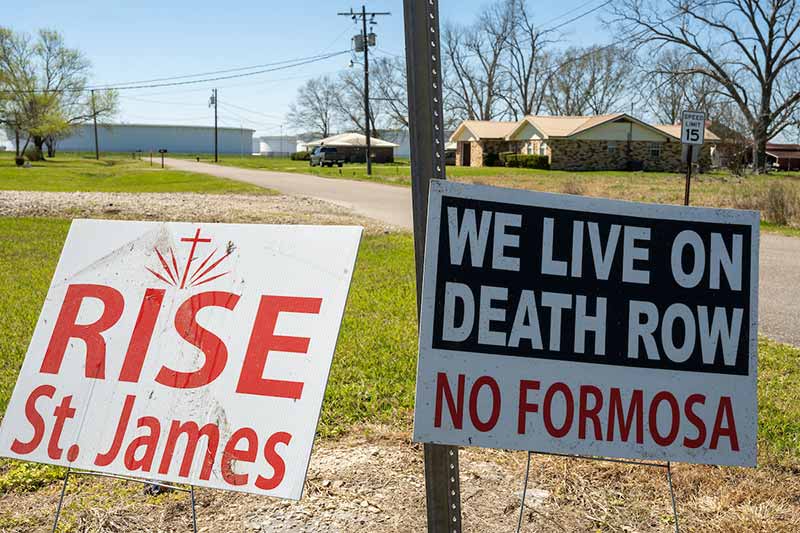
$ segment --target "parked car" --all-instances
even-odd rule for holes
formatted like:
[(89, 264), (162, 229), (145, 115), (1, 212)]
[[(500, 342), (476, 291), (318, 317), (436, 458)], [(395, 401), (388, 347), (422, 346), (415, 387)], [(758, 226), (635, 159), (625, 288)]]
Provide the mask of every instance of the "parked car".
[(330, 147), (320, 146), (313, 151), (310, 157), (310, 167), (318, 166), (322, 167), (326, 166), (331, 167), (335, 166), (342, 167), (347, 158), (339, 153), (335, 147)]

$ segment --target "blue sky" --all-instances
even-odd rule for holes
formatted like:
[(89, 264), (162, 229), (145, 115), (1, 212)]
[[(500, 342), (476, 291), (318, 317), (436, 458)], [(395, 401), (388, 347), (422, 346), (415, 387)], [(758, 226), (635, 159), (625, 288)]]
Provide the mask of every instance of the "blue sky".
[[(349, 18), (336, 16), (336, 12), (360, 9), (361, 3), (333, 0), (226, 2), (203, 0), (123, 0), (37, 0), (17, 3), (0, 24), (29, 34), (44, 26), (63, 33), (69, 45), (83, 51), (93, 64), (93, 84), (127, 82), (262, 64), (349, 49), (351, 36), (359, 30)], [(117, 118), (126, 122), (148, 123), (213, 124), (213, 115), (207, 105), (211, 87), (220, 87), (220, 125), (252, 127), (262, 134), (280, 134), (289, 104), (294, 100), (297, 89), (306, 79), (323, 74), (333, 74), (347, 67), (349, 56), (345, 55), (313, 64), (247, 78), (189, 86), (120, 92), (121, 112)], [(392, 12), (392, 17), (382, 17), (376, 29), (378, 40), (377, 54), (404, 54), (402, 0), (368, 0), (367, 10)], [(565, 28), (563, 45), (581, 45), (611, 41), (601, 23), (597, 12)], [(537, 18), (544, 24), (568, 12), (574, 16), (602, 2), (575, 0), (551, 1), (529, 0)], [(469, 23), (487, 1), (483, 0), (442, 0), (440, 6), (442, 20)]]

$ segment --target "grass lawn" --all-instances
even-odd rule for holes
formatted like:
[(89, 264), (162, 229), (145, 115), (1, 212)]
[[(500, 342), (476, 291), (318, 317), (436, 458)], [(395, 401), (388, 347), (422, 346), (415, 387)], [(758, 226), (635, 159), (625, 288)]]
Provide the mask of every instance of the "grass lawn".
[[(416, 358), (416, 318), (412, 237), (406, 233), (367, 237), (363, 240), (324, 403), (319, 431), (322, 436), (336, 436), (355, 424), (370, 422), (386, 423), (404, 430), (409, 430), (413, 405)], [(18, 219), (0, 218), (0, 283), (5, 289), (0, 296), (1, 308), (14, 310), (0, 315), (0, 412), (5, 409), (70, 222), (56, 219)], [(759, 431), (762, 459), (800, 466), (800, 350), (763, 339), (760, 344), (759, 378)], [(0, 467), (0, 491), (10, 475), (21, 477), (17, 467), (8, 467)], [(52, 475), (52, 471), (42, 466), (44, 474)]]
[(15, 167), (13, 153), (0, 151), (0, 190), (24, 190), (69, 192), (78, 191), (113, 192), (188, 192), (218, 194), (227, 193), (256, 194), (275, 194), (267, 189), (248, 184), (201, 174), (160, 168), (159, 162), (154, 158), (154, 165), (150, 166), (149, 159), (135, 160), (125, 154), (101, 154), (101, 160), (95, 160), (93, 154), (60, 154), (56, 157), (45, 161), (32, 163), (31, 168)]

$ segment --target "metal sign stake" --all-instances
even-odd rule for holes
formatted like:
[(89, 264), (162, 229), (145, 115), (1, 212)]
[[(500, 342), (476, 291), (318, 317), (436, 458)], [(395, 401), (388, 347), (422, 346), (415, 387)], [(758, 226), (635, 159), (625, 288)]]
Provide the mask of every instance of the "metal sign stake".
[(657, 463), (634, 460), (586, 456), (566, 454), (554, 452), (543, 452), (529, 451), (528, 455), (523, 488), (521, 506), (516, 533), (520, 533), (524, 509), (525, 500), (529, 476), (531, 455), (535, 453), (541, 455), (547, 455), (559, 457), (607, 462), (617, 463), (638, 466), (661, 468), (666, 470), (675, 528), (675, 533), (680, 533), (679, 526), (677, 508), (671, 473), (671, 462), (661, 463)]
[[(416, 269), (418, 316), (421, 297), (429, 187), (431, 178), (445, 179), (444, 144), (439, 27), (437, 0), (404, 0), (405, 39), (411, 155), (412, 201)], [(438, 533), (459, 533), (461, 529), (461, 512), (458, 455), (458, 447), (425, 443), (424, 453), (428, 531)]]
[(107, 473), (75, 470), (68, 466), (62, 486), (53, 524), (52, 533), (56, 533), (68, 482), (70, 475), (84, 475), (116, 479), (131, 482), (144, 484), (182, 492), (189, 492), (191, 496), (191, 506), (192, 514), (193, 532), (197, 533), (196, 510), (195, 504), (194, 487), (190, 485), (189, 489), (170, 484)]
[(674, 520), (675, 530), (676, 533), (679, 533), (679, 526), (677, 509), (672, 480), (671, 471), (671, 464), (668, 460), (667, 465), (667, 476), (670, 494), (672, 506)]
[(197, 525), (196, 512), (195, 497), (194, 486), (190, 485), (191, 506), (192, 516), (193, 529), (194, 533), (197, 533)]
[(522, 494), (520, 506), (520, 510), (517, 528), (516, 532), (520, 533), (522, 524), (525, 504), (526, 495), (528, 483), (530, 468), (531, 457), (532, 453), (528, 451), (527, 458), (526, 467)]
[(62, 486), (53, 524), (52, 532), (56, 533), (57, 528), (61, 510), (62, 508), (65, 492), (68, 482), (71, 470), (72, 469), (68, 467)]

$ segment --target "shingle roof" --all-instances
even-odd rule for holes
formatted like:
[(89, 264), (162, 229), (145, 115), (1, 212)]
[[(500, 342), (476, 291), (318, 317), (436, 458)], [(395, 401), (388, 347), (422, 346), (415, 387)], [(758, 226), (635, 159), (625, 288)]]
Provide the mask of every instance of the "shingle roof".
[[(654, 127), (667, 134), (679, 139), (681, 138), (681, 124), (655, 124)], [(714, 141), (716, 142), (721, 140), (718, 136), (713, 133), (707, 128), (705, 128), (705, 141)]]
[[(309, 146), (317, 146), (322, 145), (334, 147), (354, 147), (352, 146), (362, 147), (366, 147), (366, 136), (358, 133), (345, 133), (341, 134), (335, 135), (326, 138), (306, 143)], [(371, 147), (391, 147), (396, 148), (400, 145), (372, 137), (371, 142)]]
[(544, 135), (548, 137), (567, 137), (609, 121), (614, 120), (624, 115), (622, 114), (611, 114), (607, 115), (587, 116), (528, 116), (523, 119), (531, 124)]
[(455, 138), (463, 127), (467, 128), (477, 139), (503, 139), (515, 129), (519, 123), (517, 122), (493, 121), (487, 121), (465, 120), (457, 129), (450, 138)]
[[(537, 115), (527, 116), (522, 120), (518, 122), (488, 121), (479, 121), (469, 120), (463, 121), (450, 138), (455, 140), (465, 128), (477, 139), (503, 139), (510, 140), (525, 124), (530, 124), (546, 138), (561, 138), (570, 137), (603, 124), (624, 118), (648, 129), (667, 135), (676, 139), (680, 139), (681, 125), (652, 125), (623, 113), (588, 116), (545, 116)], [(721, 140), (706, 128), (705, 139), (713, 142)]]

